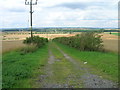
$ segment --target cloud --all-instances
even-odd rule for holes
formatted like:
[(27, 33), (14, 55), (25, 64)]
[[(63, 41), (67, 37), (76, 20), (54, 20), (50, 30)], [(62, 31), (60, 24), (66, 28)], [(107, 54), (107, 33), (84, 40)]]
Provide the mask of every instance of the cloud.
[[(58, 26), (69, 27), (67, 26), (80, 27), (117, 27), (118, 11), (118, 0), (97, 0), (75, 0), (38, 0), (38, 5), (34, 5), (33, 7), (33, 11), (35, 11), (33, 14), (33, 26), (36, 27), (49, 27)], [(21, 27), (29, 27), (29, 23), (31, 23), (27, 21), (30, 19), (29, 14), (29, 6), (24, 4), (26, 2), (23, 0), (1, 0), (0, 11), (1, 11), (0, 16), (2, 19), (2, 24), (0, 24), (0, 28)]]
[(49, 8), (56, 8), (60, 7), (63, 8), (76, 9), (83, 9), (81, 10), (87, 9), (91, 7), (101, 7), (101, 8), (105, 7), (109, 7), (109, 2), (67, 2), (69, 3), (64, 3), (58, 4), (54, 6), (50, 6)]
[(85, 4), (74, 2), (72, 3), (65, 3), (54, 6), (54, 8), (57, 7), (63, 7), (73, 9), (86, 9), (84, 8), (89, 7)]
[(27, 11), (26, 10), (22, 8), (8, 8), (7, 10), (10, 12), (18, 12), (19, 13)]

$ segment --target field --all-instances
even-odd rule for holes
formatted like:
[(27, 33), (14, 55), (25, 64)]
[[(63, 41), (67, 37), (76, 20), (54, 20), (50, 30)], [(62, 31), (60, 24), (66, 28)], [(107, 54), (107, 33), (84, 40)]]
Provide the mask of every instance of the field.
[(114, 35), (120, 36), (120, 33), (111, 33)]
[(10, 51), (13, 50), (20, 48), (25, 46), (25, 44), (21, 43), (24, 41), (19, 40), (16, 40), (12, 41), (2, 41), (2, 53), (5, 53)]
[[(3, 52), (7, 50), (8, 49), (13, 47), (14, 49), (14, 45), (16, 47), (23, 46), (22, 41), (23, 40), (27, 37), (30, 37), (30, 34), (18, 34), (17, 32), (14, 34), (4, 34), (3, 32), (3, 46), (2, 44), (3, 48)], [(103, 33), (99, 35), (103, 35), (102, 38), (102, 39), (104, 43), (103, 43), (106, 50), (116, 52), (118, 52), (118, 36), (117, 35), (113, 35), (108, 33)], [(36, 36), (44, 37), (50, 39), (52, 39), (56, 37), (67, 37), (74, 36), (77, 34), (33, 34)], [(18, 41), (21, 40), (20, 42)], [(13, 43), (10, 43), (11, 42)], [(6, 46), (7, 45), (9, 46)]]
[(24, 54), (21, 54), (21, 51), (18, 49), (23, 47), (26, 46), (22, 43), (25, 38), (30, 36), (29, 34), (27, 35), (15, 35), (17, 34), (11, 35), (5, 35), (4, 34), (2, 43), (3, 47), (2, 46), (3, 52), (3, 75), (3, 88), (55, 88), (114, 88), (118, 87), (118, 54), (115, 52), (118, 52), (118, 36), (105, 33), (100, 34), (104, 36), (102, 36), (103, 43), (107, 52), (91, 51), (80, 51), (74, 48), (72, 48), (66, 45), (56, 42), (50, 40), (56, 37), (61, 37), (65, 36), (66, 37), (75, 36), (75, 34), (33, 34), (43, 37), (49, 38), (49, 42), (45, 45), (37, 50), (37, 51)]
[[(30, 37), (30, 34), (17, 34), (19, 33), (11, 34), (4, 34), (3, 32), (3, 40), (23, 40), (27, 37)], [(76, 34), (33, 34), (36, 36), (44, 37), (45, 38), (52, 39), (56, 37), (65, 37), (74, 36)]]
[(118, 36), (104, 33), (101, 35), (103, 35), (102, 38), (104, 45), (105, 49), (110, 50), (108, 51), (118, 52), (118, 48), (119, 50), (118, 45), (118, 41), (120, 40)]
[[(111, 32), (112, 35), (120, 36), (120, 32)], [(110, 34), (110, 32), (107, 32), (105, 33)]]

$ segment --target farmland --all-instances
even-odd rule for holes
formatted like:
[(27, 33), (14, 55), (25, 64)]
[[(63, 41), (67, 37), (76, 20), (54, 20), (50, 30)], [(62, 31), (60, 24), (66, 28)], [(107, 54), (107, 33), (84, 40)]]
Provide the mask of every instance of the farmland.
[[(14, 45), (10, 45), (11, 49), (15, 44), (16, 45), (17, 44), (18, 45), (17, 42), (18, 40), (18, 43), (20, 39), (21, 40), (19, 45), (22, 45), (21, 41), (25, 39), (26, 37), (30, 37), (30, 32), (25, 32), (27, 31), (23, 32), (14, 32), (14, 34), (9, 33), (9, 31), (7, 34), (3, 32), (3, 46), (7, 44), (7, 41), (8, 42), (12, 41), (10, 42), (15, 42), (16, 44), (12, 43), (10, 44), (14, 44)], [(106, 33), (102, 33), (99, 35), (103, 35), (102, 38), (102, 39), (104, 43), (105, 49), (107, 49), (109, 51), (118, 52), (118, 37), (119, 36), (110, 34), (107, 32), (108, 33), (104, 32)], [(49, 33), (45, 34), (33, 34), (36, 36), (44, 37), (45, 38), (52, 39), (58, 37), (66, 37), (75, 36), (77, 34), (82, 33), (80, 32), (76, 33), (69, 34), (71, 33), (61, 34), (62, 33), (54, 34)], [(6, 45), (5, 47), (7, 48)], [(4, 44), (5, 42), (6, 44)]]
[(39, 90), (44, 89), (59, 89), (72, 90), (77, 89), (94, 90), (99, 89), (103, 90), (112, 89), (119, 90), (120, 86), (120, 82), (119, 73), (120, 66), (119, 62), (120, 52), (119, 44), (120, 38), (120, 2), (117, 0), (56, 0), (1, 0), (0, 13), (1, 18), (0, 29), (0, 45), (1, 50), (0, 55), (1, 59), (0, 66), (0, 90), (14, 90), (37, 89)]
[(13, 41), (2, 41), (2, 53), (10, 52), (12, 50), (16, 50), (17, 49), (25, 46), (26, 45), (21, 42), (24, 42), (20, 40), (17, 40)]
[(3, 39), (3, 53), (6, 52), (8, 53), (3, 54), (3, 87), (6, 88), (21, 88), (19, 87), (26, 88), (104, 88), (108, 87), (113, 88), (117, 87), (118, 81), (118, 54), (113, 52), (118, 52), (118, 36), (105, 33), (101, 33), (98, 35), (104, 35), (101, 37), (103, 41), (104, 47), (107, 51), (108, 52), (90, 51), (81, 51), (55, 41), (55, 42), (50, 40), (53, 39), (57, 37), (69, 37), (74, 36), (79, 33), (77, 33), (69, 34), (71, 33), (61, 34), (49, 34), (51, 33), (43, 34), (34, 34), (34, 36), (38, 36), (50, 39), (48, 43), (42, 47), (37, 49), (37, 51), (31, 53), (21, 54), (19, 48), (25, 47), (26, 45), (22, 43), (25, 38), (30, 36), (30, 34), (20, 34), (14, 33), (16, 34), (4, 34)]

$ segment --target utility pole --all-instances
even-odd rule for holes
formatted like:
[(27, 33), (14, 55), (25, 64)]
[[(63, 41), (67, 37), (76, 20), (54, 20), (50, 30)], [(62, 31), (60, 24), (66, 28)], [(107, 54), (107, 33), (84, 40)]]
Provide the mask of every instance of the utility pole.
[(25, 5), (30, 5), (30, 27), (31, 35), (31, 39), (33, 39), (32, 26), (32, 16), (33, 12), (32, 9), (32, 5), (37, 5), (37, 1), (39, 0), (36, 0), (33, 4), (32, 0), (29, 1), (25, 0)]

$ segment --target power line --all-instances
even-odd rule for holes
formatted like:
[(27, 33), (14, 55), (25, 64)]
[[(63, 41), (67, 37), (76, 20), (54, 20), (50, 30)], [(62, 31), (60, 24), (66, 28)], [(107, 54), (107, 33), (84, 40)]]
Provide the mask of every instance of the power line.
[(33, 38), (32, 27), (32, 15), (34, 11), (32, 11), (32, 5), (37, 5), (37, 1), (39, 0), (36, 0), (33, 4), (32, 0), (29, 1), (25, 0), (25, 5), (30, 5), (30, 24), (31, 36), (31, 40)]

